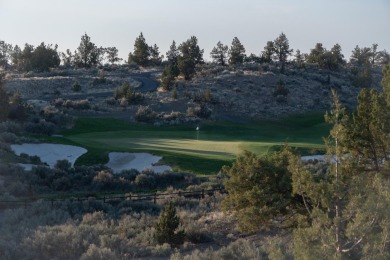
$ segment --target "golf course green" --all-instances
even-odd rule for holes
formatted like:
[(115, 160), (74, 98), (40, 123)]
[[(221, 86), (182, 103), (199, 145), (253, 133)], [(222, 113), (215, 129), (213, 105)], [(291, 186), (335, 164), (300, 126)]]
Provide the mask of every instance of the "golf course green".
[[(52, 141), (80, 146), (85, 148), (89, 151), (77, 160), (76, 164), (90, 165), (98, 163), (107, 163), (109, 152), (147, 152), (163, 156), (163, 163), (169, 164), (175, 170), (189, 171), (204, 175), (217, 173), (223, 165), (230, 164), (238, 154), (246, 150), (260, 154), (264, 154), (278, 149), (285, 144), (297, 149), (304, 154), (323, 152), (324, 148), (322, 137), (328, 136), (329, 126), (324, 122), (323, 114), (317, 113), (311, 114), (290, 116), (277, 121), (268, 120), (256, 121), (244, 124), (225, 122), (207, 122), (196, 125), (163, 126), (157, 127), (146, 124), (137, 124), (109, 118), (79, 118), (73, 129), (62, 132), (63, 136)], [(199, 130), (195, 129), (199, 126)]]

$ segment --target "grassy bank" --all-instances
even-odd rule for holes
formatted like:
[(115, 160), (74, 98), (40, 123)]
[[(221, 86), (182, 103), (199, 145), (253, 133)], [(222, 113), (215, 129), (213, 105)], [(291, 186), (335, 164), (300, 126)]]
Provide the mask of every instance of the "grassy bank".
[(324, 122), (322, 114), (309, 114), (292, 116), (276, 121), (265, 120), (253, 122), (246, 124), (240, 124), (224, 122), (207, 122), (199, 125), (200, 131), (195, 131), (196, 126), (170, 126), (158, 127), (142, 124), (135, 124), (108, 118), (82, 118), (78, 119), (74, 128), (63, 133), (63, 137), (56, 141), (82, 146), (90, 151), (78, 159), (77, 164), (86, 164), (105, 163), (108, 159), (107, 154), (112, 151), (135, 152), (148, 152), (163, 156), (163, 161), (178, 169), (192, 171), (196, 173), (208, 174), (217, 172), (223, 165), (231, 163), (237, 155), (245, 149), (259, 154), (263, 154), (277, 149), (285, 143), (300, 150), (304, 153), (317, 152), (324, 148), (322, 138), (328, 134), (329, 128)]

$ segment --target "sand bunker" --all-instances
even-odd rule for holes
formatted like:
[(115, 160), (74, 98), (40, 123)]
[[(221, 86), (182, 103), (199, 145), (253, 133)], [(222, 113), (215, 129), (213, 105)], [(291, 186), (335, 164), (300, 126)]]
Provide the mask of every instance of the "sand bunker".
[(171, 167), (164, 165), (153, 166), (153, 164), (157, 163), (162, 157), (157, 156), (146, 153), (130, 153), (110, 152), (109, 155), (109, 161), (106, 166), (112, 169), (115, 173), (119, 173), (123, 170), (135, 169), (139, 171), (142, 171), (146, 169), (150, 169), (157, 173), (161, 173), (167, 171), (172, 171)]
[(22, 153), (28, 154), (30, 156), (36, 156), (40, 157), (41, 161), (48, 164), (52, 169), (58, 160), (63, 160), (65, 159), (69, 161), (73, 167), (74, 164), (78, 157), (87, 152), (87, 150), (81, 147), (73, 146), (69, 145), (55, 144), (44, 143), (38, 144), (25, 143), (27, 144), (15, 145), (17, 144), (11, 145), (11, 149), (15, 152), (16, 155), (20, 155)]

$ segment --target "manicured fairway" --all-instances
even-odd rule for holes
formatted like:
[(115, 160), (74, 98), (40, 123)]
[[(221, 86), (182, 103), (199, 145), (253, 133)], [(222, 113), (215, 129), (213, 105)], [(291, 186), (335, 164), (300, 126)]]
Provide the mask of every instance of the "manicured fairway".
[(216, 173), (225, 164), (230, 164), (240, 152), (247, 150), (262, 154), (278, 149), (286, 143), (306, 153), (324, 149), (322, 138), (328, 134), (329, 126), (324, 123), (322, 114), (310, 114), (308, 115), (292, 116), (279, 121), (262, 121), (240, 124), (221, 122), (211, 122), (200, 124), (200, 130), (196, 131), (196, 125), (188, 126), (174, 126), (158, 127), (142, 124), (133, 124), (118, 120), (97, 118), (80, 118), (73, 129), (63, 133), (64, 137), (56, 141), (82, 146), (87, 149), (88, 153), (77, 160), (77, 164), (86, 164), (105, 163), (108, 159), (107, 152), (115, 151), (150, 152), (164, 157), (163, 161), (169, 164), (174, 168), (202, 174)]

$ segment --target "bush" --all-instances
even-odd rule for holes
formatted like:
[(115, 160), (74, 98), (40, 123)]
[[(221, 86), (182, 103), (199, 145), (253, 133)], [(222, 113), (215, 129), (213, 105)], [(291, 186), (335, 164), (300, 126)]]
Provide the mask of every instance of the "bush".
[(289, 90), (285, 87), (285, 83), (280, 79), (277, 84), (276, 88), (273, 93), (274, 98), (275, 97), (279, 96), (283, 96), (285, 97), (289, 94)]
[(203, 118), (209, 118), (212, 112), (213, 111), (204, 104), (200, 104), (193, 107), (189, 107), (187, 110), (187, 115), (189, 116)]
[(152, 122), (157, 116), (156, 112), (155, 112), (148, 106), (141, 106), (143, 105), (139, 106), (135, 116), (136, 120), (142, 122)]
[(139, 102), (143, 100), (144, 98), (144, 96), (140, 93), (136, 92), (134, 88), (129, 86), (130, 85), (126, 82), (123, 82), (121, 89), (117, 88), (114, 92), (114, 99), (117, 100), (121, 100), (121, 104), (126, 104), (123, 102), (127, 102), (127, 104), (134, 104)]
[(80, 81), (75, 81), (72, 86), (72, 90), (75, 92), (77, 92), (81, 91), (81, 86), (79, 82)]

